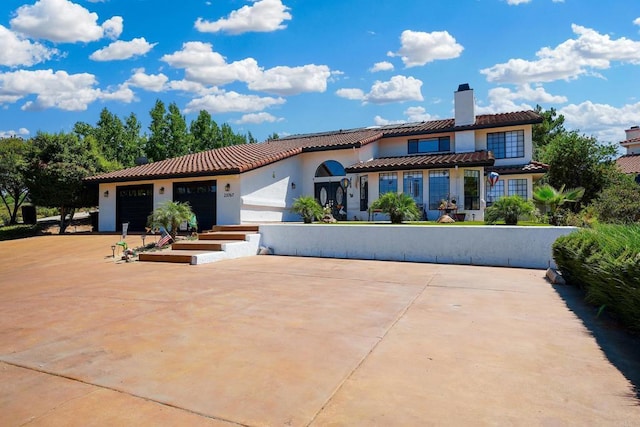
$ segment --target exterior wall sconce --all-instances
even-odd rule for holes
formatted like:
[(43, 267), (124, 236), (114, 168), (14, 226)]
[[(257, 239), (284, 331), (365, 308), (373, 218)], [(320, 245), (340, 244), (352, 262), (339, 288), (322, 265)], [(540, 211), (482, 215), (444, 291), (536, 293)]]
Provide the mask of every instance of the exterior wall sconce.
[(351, 180), (345, 177), (340, 182), (343, 188), (344, 186), (345, 190), (346, 188), (350, 187), (351, 182), (349, 181)]
[(296, 188), (296, 184), (293, 182), (291, 182), (291, 187), (294, 191)]
[(165, 189), (164, 187), (160, 187), (159, 192), (159, 194), (164, 194), (165, 190)]
[(229, 192), (231, 188), (230, 183), (227, 183), (224, 188), (225, 191), (228, 192)]
[(109, 196), (109, 190), (105, 190), (107, 191), (104, 191), (103, 196), (104, 198), (108, 198)]

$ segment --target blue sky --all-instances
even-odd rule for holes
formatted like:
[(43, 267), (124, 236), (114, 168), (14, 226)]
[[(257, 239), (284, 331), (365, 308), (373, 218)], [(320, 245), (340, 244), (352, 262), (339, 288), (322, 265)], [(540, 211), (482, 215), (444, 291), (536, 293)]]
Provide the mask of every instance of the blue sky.
[(453, 117), (453, 93), (460, 83), (469, 83), (474, 90), (479, 113), (496, 113), (529, 109), (538, 104), (565, 114), (567, 127), (609, 141), (624, 140), (624, 130), (640, 123), (640, 2), (625, 0), (321, 0), (50, 0), (2, 0), (0, 7), (0, 137), (16, 134), (27, 138), (39, 132), (71, 131), (77, 120), (95, 124), (103, 107), (123, 118), (134, 111), (147, 131), (149, 112), (157, 99), (177, 104), (190, 123), (201, 109), (209, 111), (217, 123), (229, 123), (237, 132), (250, 132), (260, 141), (274, 132), (286, 135)]

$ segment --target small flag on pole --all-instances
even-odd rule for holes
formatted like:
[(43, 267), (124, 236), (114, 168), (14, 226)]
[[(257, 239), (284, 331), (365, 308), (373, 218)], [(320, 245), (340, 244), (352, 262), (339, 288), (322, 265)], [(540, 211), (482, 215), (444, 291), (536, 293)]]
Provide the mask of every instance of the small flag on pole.
[(160, 230), (161, 232), (161, 237), (159, 241), (157, 242), (156, 247), (161, 247), (168, 244), (172, 239), (171, 235), (162, 227)]

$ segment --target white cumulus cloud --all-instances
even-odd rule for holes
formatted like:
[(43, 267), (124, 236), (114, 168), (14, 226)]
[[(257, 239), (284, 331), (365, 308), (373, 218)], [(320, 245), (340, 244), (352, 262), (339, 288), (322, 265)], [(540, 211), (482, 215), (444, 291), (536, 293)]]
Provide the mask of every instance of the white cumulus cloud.
[(345, 98), (351, 100), (364, 100), (365, 98), (365, 93), (361, 89), (355, 88), (344, 88), (336, 90), (336, 94), (340, 97)]
[(400, 75), (395, 75), (387, 82), (377, 81), (372, 85), (371, 91), (365, 97), (365, 101), (376, 104), (411, 101), (424, 101), (421, 93), (422, 81), (412, 77), (408, 77)]
[(631, 126), (640, 123), (640, 103), (629, 104), (618, 107), (607, 104), (595, 103), (591, 101), (585, 101), (579, 104), (570, 104), (558, 110), (558, 113), (564, 115), (565, 119), (565, 123), (568, 128), (579, 129), (583, 133), (596, 136), (600, 141), (618, 142), (625, 139), (625, 135), (624, 130)]
[(419, 106), (417, 107), (410, 107), (406, 109), (403, 113), (408, 119), (404, 119), (392, 120), (386, 119), (378, 115), (374, 117), (374, 124), (381, 126), (395, 124), (401, 124), (411, 122), (423, 122), (437, 119), (437, 117), (427, 113), (424, 107)]
[(106, 29), (97, 24), (98, 15), (89, 11), (85, 8), (68, 0), (38, 0), (35, 4), (22, 6), (17, 9), (15, 16), (10, 22), (11, 29), (32, 38), (49, 40), (55, 42), (89, 42), (101, 39), (105, 36), (105, 30), (109, 37), (118, 36), (122, 29), (122, 17), (113, 17), (106, 21)]
[(119, 100), (125, 102), (131, 102), (134, 94), (125, 86), (120, 86), (112, 91), (104, 91), (95, 87), (97, 83), (95, 76), (88, 73), (70, 74), (65, 71), (55, 71), (49, 69), (36, 71), (20, 70), (14, 72), (0, 73), (0, 103), (14, 103), (28, 96), (36, 96), (34, 101), (29, 100), (22, 105), (21, 110), (41, 110), (53, 108), (69, 111), (83, 111), (87, 109), (88, 105), (100, 99)]
[(532, 87), (528, 83), (517, 87), (515, 90), (503, 87), (494, 88), (489, 91), (488, 96), (489, 104), (485, 106), (480, 105), (476, 107), (476, 113), (481, 114), (493, 114), (529, 110), (533, 109), (535, 104), (545, 105), (552, 104), (560, 104), (565, 103), (569, 100), (565, 96), (549, 94), (542, 86)]
[(0, 24), (0, 65), (9, 67), (24, 66), (31, 66), (47, 60), (59, 53), (56, 49), (50, 49), (39, 43), (23, 39), (16, 34)]
[(213, 50), (213, 46), (209, 43), (197, 42), (187, 42), (183, 44), (182, 50), (162, 56), (161, 60), (176, 68), (180, 68), (185, 70), (185, 76), (187, 80), (194, 81), (202, 84), (217, 85), (222, 85), (238, 81), (248, 82), (258, 78), (261, 72), (256, 60), (252, 58), (247, 58), (243, 60), (230, 63), (227, 63), (225, 57)]
[(226, 32), (232, 34), (240, 34), (248, 32), (270, 32), (286, 28), (285, 21), (293, 19), (288, 8), (284, 5), (281, 0), (254, 0), (253, 5), (243, 7), (230, 13), (227, 18), (222, 18), (216, 21), (207, 21), (202, 18), (198, 18), (195, 24), (196, 29), (201, 32), (215, 33), (218, 32)]
[(160, 92), (164, 90), (169, 79), (166, 75), (162, 74), (162, 73), (155, 75), (146, 74), (145, 69), (137, 69), (131, 77), (127, 82), (128, 85), (141, 88), (148, 91), (153, 92)]
[(121, 34), (123, 30), (123, 18), (119, 16), (114, 16), (103, 23), (101, 27), (102, 27), (105, 36), (114, 40), (118, 38)]
[(283, 118), (279, 118), (269, 113), (263, 112), (257, 113), (251, 113), (243, 115), (240, 119), (235, 121), (236, 124), (260, 124), (265, 122), (270, 123), (280, 122), (284, 120)]
[(319, 65), (311, 64), (303, 66), (297, 67), (278, 66), (267, 70), (261, 73), (254, 79), (248, 82), (249, 89), (259, 91), (281, 95), (292, 95), (307, 92), (325, 92), (327, 87), (327, 80), (331, 75), (330, 69), (325, 65)]
[(144, 37), (140, 38), (136, 38), (130, 41), (126, 41), (118, 40), (101, 49), (96, 51), (90, 55), (90, 59), (97, 61), (102, 61), (123, 60), (138, 56), (144, 55), (150, 51), (158, 43), (148, 43)]
[(381, 62), (375, 63), (373, 67), (370, 70), (371, 73), (385, 71), (390, 71), (394, 70), (394, 65), (391, 63), (387, 61), (383, 61)]
[(225, 85), (237, 81), (246, 83), (249, 89), (280, 95), (293, 95), (308, 92), (322, 92), (326, 91), (328, 79), (332, 76), (331, 70), (325, 65), (310, 64), (296, 67), (280, 66), (265, 70), (252, 57), (228, 63), (223, 55), (213, 50), (213, 46), (209, 43), (199, 42), (185, 42), (180, 51), (165, 55), (160, 59), (173, 67), (185, 70), (185, 80), (196, 82), (205, 85)]
[(7, 131), (0, 130), (0, 139), (2, 138), (21, 137), (25, 137), (30, 134), (29, 130), (25, 128), (21, 128), (17, 131), (13, 130), (5, 130)]
[(345, 88), (337, 90), (336, 94), (341, 97), (353, 100), (361, 100), (365, 103), (383, 104), (388, 103), (411, 101), (424, 101), (421, 93), (422, 81), (413, 77), (408, 77), (400, 75), (395, 75), (388, 81), (376, 81), (372, 86), (369, 93), (365, 94), (362, 90), (355, 88)]
[(505, 63), (495, 65), (480, 71), (491, 82), (521, 84), (575, 79), (582, 75), (610, 68), (612, 61), (636, 64), (640, 63), (640, 41), (636, 41), (625, 38), (613, 39), (608, 35), (598, 33), (597, 31), (574, 24), (571, 28), (578, 38), (568, 40), (553, 48), (546, 47), (536, 52), (537, 60), (511, 59)]
[(429, 33), (406, 30), (401, 33), (401, 49), (397, 52), (387, 52), (390, 57), (400, 56), (406, 67), (421, 66), (433, 61), (438, 60), (451, 59), (459, 57), (464, 49), (462, 45), (458, 44), (455, 38), (446, 31), (438, 31)]
[(185, 109), (185, 113), (198, 112), (196, 111), (205, 110), (211, 113), (240, 112), (256, 112), (261, 111), (271, 106), (276, 105), (285, 104), (284, 98), (262, 97), (252, 95), (240, 94), (233, 91), (207, 95), (194, 99), (188, 103)]

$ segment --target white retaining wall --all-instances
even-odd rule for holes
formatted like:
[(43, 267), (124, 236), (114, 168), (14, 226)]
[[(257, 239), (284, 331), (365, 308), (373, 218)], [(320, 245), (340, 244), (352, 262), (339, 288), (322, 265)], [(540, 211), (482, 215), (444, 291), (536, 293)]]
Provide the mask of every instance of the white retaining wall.
[(260, 226), (261, 245), (270, 248), (277, 255), (404, 261), (435, 263), (498, 266), (544, 269), (555, 266), (552, 256), (552, 244), (558, 237), (576, 231), (575, 227), (480, 226), (453, 225), (449, 226), (379, 225), (342, 225), (314, 224), (308, 225), (296, 224), (266, 224)]

